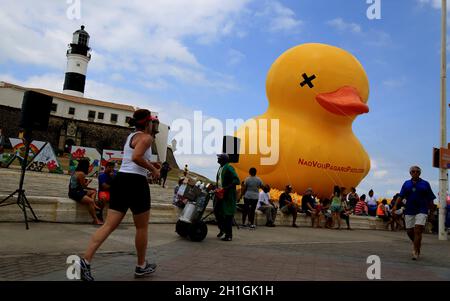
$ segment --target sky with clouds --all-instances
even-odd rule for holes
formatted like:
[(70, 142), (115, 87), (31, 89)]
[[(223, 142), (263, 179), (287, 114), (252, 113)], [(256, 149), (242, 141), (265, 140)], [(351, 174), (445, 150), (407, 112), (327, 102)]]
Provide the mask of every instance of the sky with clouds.
[[(276, 58), (289, 48), (306, 42), (320, 42), (344, 48), (357, 57), (365, 68), (370, 82), (369, 114), (359, 116), (353, 124), (353, 129), (372, 159), (372, 170), (357, 189), (364, 193), (373, 188), (379, 196), (389, 197), (398, 190), (408, 175), (409, 166), (416, 163), (423, 168), (423, 177), (431, 182), (437, 194), (438, 170), (432, 167), (432, 147), (439, 146), (440, 63), (440, 0), (381, 0), (381, 20), (369, 20), (366, 14), (369, 4), (364, 0), (170, 0), (87, 1), (63, 0), (2, 0), (0, 15), (0, 80), (28, 86), (45, 88), (56, 91), (62, 91), (66, 61), (65, 53), (73, 32), (83, 23), (91, 36), (92, 59), (89, 64), (85, 95), (87, 97), (146, 107), (159, 112), (161, 120), (169, 125), (177, 118), (192, 119), (194, 110), (201, 110), (203, 115), (224, 120), (229, 118), (245, 120), (263, 113), (267, 108), (265, 85), (267, 72)], [(180, 154), (177, 158), (179, 165), (189, 164), (192, 170), (214, 178), (217, 168), (215, 156), (202, 155), (188, 156)], [(81, 8), (79, 19), (71, 5), (78, 2)]]

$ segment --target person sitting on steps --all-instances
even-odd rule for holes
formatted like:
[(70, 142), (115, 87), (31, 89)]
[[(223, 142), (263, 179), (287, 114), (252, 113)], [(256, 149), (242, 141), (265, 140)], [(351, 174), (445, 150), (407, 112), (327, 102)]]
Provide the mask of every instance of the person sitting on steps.
[(364, 193), (358, 200), (354, 209), (354, 211), (355, 215), (360, 216), (368, 216), (368, 207), (365, 201), (366, 200), (366, 196)]
[(383, 199), (381, 203), (377, 206), (376, 216), (381, 219), (382, 219), (385, 224), (386, 222), (385, 226), (386, 230), (390, 224), (392, 228), (393, 224), (390, 218), (388, 209), (386, 208), (387, 204), (387, 200), (385, 199)]
[(99, 220), (103, 222), (103, 210), (105, 206), (109, 203), (110, 199), (110, 190), (111, 184), (115, 175), (115, 162), (112, 161), (107, 163), (104, 172), (99, 175), (98, 180), (99, 189), (98, 196), (98, 204), (101, 210), (97, 210), (97, 216)]
[[(328, 198), (324, 198), (316, 207), (316, 215), (318, 216), (317, 221), (316, 227), (319, 228), (331, 228), (332, 218), (330, 209), (331, 203), (331, 202)], [(325, 220), (325, 222), (324, 226), (321, 225), (322, 216)]]
[(266, 226), (271, 227), (275, 227), (275, 221), (277, 213), (278, 208), (276, 206), (270, 198), (269, 191), (270, 193), (270, 186), (266, 184), (266, 185), (263, 186), (263, 191), (259, 192), (259, 198), (257, 206), (257, 210), (259, 210), (263, 213), (266, 214)]
[(73, 200), (81, 204), (84, 204), (88, 206), (88, 211), (93, 219), (93, 224), (98, 225), (104, 224), (98, 219), (96, 213), (96, 209), (98, 210), (102, 209), (97, 205), (95, 200), (97, 192), (96, 190), (88, 187), (91, 181), (89, 181), (85, 178), (89, 170), (89, 161), (84, 159), (79, 161), (77, 167), (75, 171), (70, 178), (68, 196)]
[(297, 204), (294, 203), (290, 194), (292, 191), (292, 187), (291, 185), (287, 185), (284, 192), (280, 195), (279, 200), (279, 206), (282, 213), (287, 214), (292, 214), (293, 218), (292, 225), (292, 227), (298, 227), (296, 223), (298, 208)]
[(306, 215), (307, 216), (311, 217), (311, 226), (314, 227), (315, 221), (317, 217), (317, 213), (315, 208), (316, 206), (316, 200), (313, 194), (312, 188), (308, 188), (305, 192), (302, 198), (302, 210)]

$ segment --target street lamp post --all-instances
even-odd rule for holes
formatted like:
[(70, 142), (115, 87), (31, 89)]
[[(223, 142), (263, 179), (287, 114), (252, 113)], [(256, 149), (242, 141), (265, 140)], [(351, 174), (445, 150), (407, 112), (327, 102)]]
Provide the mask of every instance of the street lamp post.
[[(442, 0), (442, 19), (441, 54), (441, 109), (440, 140), (441, 148), (447, 148), (446, 111), (447, 111), (446, 90), (446, 70), (447, 66), (446, 57), (446, 30), (447, 23), (447, 0)], [(447, 169), (440, 167), (439, 172), (439, 202), (440, 206), (439, 215), (439, 240), (447, 240), (447, 233), (445, 229), (446, 207), (446, 203), (448, 187), (448, 178)]]

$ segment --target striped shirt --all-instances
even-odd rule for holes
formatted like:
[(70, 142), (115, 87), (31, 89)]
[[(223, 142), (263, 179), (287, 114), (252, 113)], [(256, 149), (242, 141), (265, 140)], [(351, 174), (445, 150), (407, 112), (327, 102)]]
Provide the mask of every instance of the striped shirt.
[(365, 210), (366, 205), (364, 201), (360, 200), (361, 201), (358, 201), (355, 207), (355, 213), (356, 215), (360, 215), (366, 213), (366, 208)]

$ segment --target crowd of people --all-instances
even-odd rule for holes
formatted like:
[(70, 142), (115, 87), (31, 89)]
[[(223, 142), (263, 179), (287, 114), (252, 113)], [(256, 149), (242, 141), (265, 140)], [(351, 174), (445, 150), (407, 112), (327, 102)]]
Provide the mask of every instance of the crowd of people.
[[(297, 228), (298, 213), (303, 214), (311, 219), (311, 227), (335, 229), (341, 229), (344, 220), (347, 229), (351, 230), (351, 216), (367, 216), (380, 218), (391, 231), (404, 229), (413, 244), (412, 259), (418, 260), (421, 250), (421, 240), (427, 221), (437, 222), (436, 205), (432, 204), (435, 197), (428, 182), (420, 178), (421, 170), (418, 166), (411, 166), (410, 171), (411, 179), (404, 182), (399, 193), (393, 196), (389, 203), (387, 199), (379, 200), (372, 189), (366, 194), (358, 194), (355, 187), (346, 188), (338, 186), (330, 187), (330, 195), (319, 199), (312, 188), (297, 192), (302, 195), (301, 203), (297, 203), (292, 196), (294, 189), (289, 183), (277, 199), (271, 197), (271, 188), (269, 183), (265, 183), (258, 177), (256, 168), (250, 168), (248, 176), (241, 182), (227, 154), (219, 154), (217, 158), (220, 166), (216, 178), (214, 205), (214, 212), (219, 230), (217, 237), (224, 241), (232, 241), (234, 217), (239, 204), (242, 199), (242, 226), (251, 229), (256, 229), (256, 212), (264, 213), (266, 227), (275, 227), (278, 212), (292, 217), (291, 226)], [(89, 171), (89, 160), (80, 160), (76, 169), (69, 179), (68, 196), (75, 201), (86, 206), (94, 225), (102, 225), (92, 236), (80, 261), (81, 276), (83, 280), (93, 280), (90, 269), (91, 262), (97, 250), (122, 221), (129, 208), (132, 212), (136, 230), (136, 237), (135, 241), (137, 253), (135, 277), (144, 277), (156, 271), (156, 264), (148, 262), (146, 258), (151, 201), (148, 182), (157, 183), (165, 188), (168, 174), (171, 168), (166, 161), (161, 165), (150, 162), (151, 146), (158, 131), (159, 121), (147, 110), (137, 110), (129, 124), (135, 127), (135, 131), (128, 136), (124, 146), (124, 156), (120, 170), (116, 171), (114, 162), (107, 163), (104, 170), (98, 177), (98, 188), (89, 187), (91, 180), (87, 179)], [(182, 209), (188, 200), (178, 197), (178, 189), (188, 175), (189, 171), (187, 163), (183, 170), (183, 176), (175, 188), (173, 204)], [(0, 127), (0, 160), (6, 142)], [(109, 207), (105, 222), (103, 216), (104, 207)], [(237, 187), (240, 183), (241, 189), (239, 195)]]
[[(256, 168), (250, 168), (248, 176), (240, 183), (241, 187), (239, 195), (234, 193), (228, 195), (233, 195), (236, 200), (236, 204), (231, 203), (226, 206), (232, 208), (226, 214), (226, 227), (222, 227), (218, 236), (222, 236), (226, 233), (223, 229), (228, 229), (227, 240), (231, 240), (232, 234), (229, 226), (237, 207), (241, 209), (242, 215), (241, 227), (256, 229), (256, 211), (261, 212), (266, 218), (265, 227), (276, 227), (276, 218), (279, 211), (285, 215), (292, 216), (292, 227), (298, 227), (297, 219), (299, 212), (311, 218), (311, 227), (335, 229), (341, 229), (345, 220), (346, 229), (351, 230), (351, 216), (367, 216), (379, 218), (384, 222), (385, 228), (394, 231), (408, 229), (408, 223), (405, 219), (405, 209), (408, 195), (405, 191), (395, 194), (389, 202), (385, 199), (379, 200), (371, 188), (367, 194), (358, 194), (355, 187), (351, 187), (348, 192), (346, 187), (335, 186), (330, 189), (332, 192), (329, 197), (319, 199), (311, 187), (302, 193), (301, 205), (292, 199), (293, 189), (292, 185), (286, 185), (285, 189), (280, 195), (278, 199), (271, 198), (270, 192), (271, 188), (269, 184), (265, 183), (258, 177)], [(233, 168), (228, 162), (228, 158), (224, 153), (218, 156), (218, 161), (221, 166), (218, 171), (217, 184), (221, 188), (220, 177), (224, 168), (229, 171), (230, 180), (235, 191), (239, 180)], [(175, 187), (174, 204), (182, 208), (185, 203), (176, 198), (177, 194)], [(431, 206), (430, 214), (435, 214), (435, 206)], [(426, 192), (432, 197), (432, 192)]]
[[(348, 194), (345, 187), (334, 186), (330, 197), (318, 200), (313, 189), (309, 188), (303, 193), (301, 207), (294, 202), (291, 195), (293, 189), (291, 185), (286, 185), (285, 190), (279, 197), (278, 202), (270, 198), (270, 185), (263, 183), (261, 179), (256, 176), (257, 171), (254, 167), (249, 170), (249, 175), (242, 183), (242, 196), (244, 200), (243, 213), (243, 226), (247, 217), (249, 218), (248, 228), (255, 229), (255, 210), (259, 210), (266, 215), (266, 226), (274, 227), (278, 209), (284, 214), (292, 215), (292, 227), (298, 227), (296, 223), (298, 213), (301, 212), (311, 217), (311, 226), (341, 229), (342, 218), (346, 223), (347, 229), (351, 230), (350, 219), (352, 215), (376, 217), (384, 221), (386, 229), (390, 226), (392, 231), (404, 228), (413, 245), (412, 259), (417, 260), (420, 256), (422, 235), (428, 220), (433, 220), (432, 216), (436, 215), (435, 196), (429, 183), (421, 178), (421, 168), (413, 165), (410, 169), (411, 179), (404, 182), (399, 193), (394, 196), (390, 203), (385, 198), (379, 203), (372, 189), (368, 192), (368, 197), (363, 193), (360, 197), (353, 186)], [(217, 237), (226, 236), (221, 240), (232, 241), (232, 219), (236, 209), (236, 187), (239, 183), (239, 179), (234, 169), (228, 162), (229, 157), (225, 154), (220, 154), (217, 159), (220, 166), (217, 176), (218, 189), (227, 197), (222, 196), (214, 208), (220, 231)], [(259, 197), (255, 205), (257, 193)]]
[[(249, 175), (242, 183), (245, 193), (249, 188), (253, 191), (260, 188), (257, 209), (266, 214), (266, 226), (275, 227), (276, 212), (279, 208), (282, 213), (292, 215), (292, 226), (297, 227), (296, 223), (297, 215), (301, 212), (311, 217), (311, 226), (340, 229), (342, 218), (346, 223), (347, 229), (351, 230), (350, 221), (350, 216), (372, 216), (383, 220), (386, 229), (390, 227), (392, 231), (404, 228), (413, 245), (412, 259), (417, 260), (420, 254), (422, 237), (427, 221), (436, 223), (437, 207), (433, 202), (436, 198), (429, 183), (421, 178), (421, 168), (413, 165), (410, 169), (411, 179), (404, 182), (399, 193), (395, 194), (390, 203), (385, 198), (379, 203), (372, 189), (368, 192), (368, 197), (363, 193), (360, 197), (353, 186), (348, 194), (345, 187), (334, 186), (333, 191), (329, 198), (318, 199), (310, 187), (303, 194), (300, 207), (292, 199), (291, 194), (293, 189), (290, 185), (286, 186), (284, 192), (280, 195), (277, 206), (275, 200), (270, 199), (270, 187), (257, 178), (255, 168), (250, 168)], [(243, 216), (250, 216), (250, 227), (255, 229), (254, 222), (253, 202), (248, 200), (244, 208)], [(247, 195), (244, 194), (244, 202)], [(245, 217), (242, 222), (245, 223)]]
[(302, 194), (301, 205), (292, 200), (293, 186), (287, 185), (277, 200), (270, 197), (270, 186), (266, 184), (256, 175), (258, 171), (254, 168), (249, 169), (249, 175), (245, 180), (241, 182), (241, 196), (243, 200), (242, 209), (242, 222), (241, 226), (255, 229), (255, 214), (258, 210), (266, 216), (266, 226), (270, 227), (274, 227), (278, 210), (287, 215), (292, 215), (292, 227), (298, 227), (296, 222), (298, 214), (302, 213), (311, 218), (311, 227), (333, 228), (340, 229), (344, 219), (347, 229), (351, 229), (350, 222), (350, 216), (371, 216), (380, 218), (385, 222), (385, 226), (393, 231), (405, 228), (404, 214), (403, 209), (405, 205), (405, 199), (398, 200), (399, 193), (395, 195), (389, 205), (385, 198), (380, 203), (375, 195), (373, 190), (368, 191), (368, 196), (365, 194), (359, 195), (353, 186), (348, 193), (346, 188), (337, 186), (333, 187), (332, 192), (328, 198), (318, 199), (312, 188), (308, 188)]
[[(296, 222), (299, 212), (311, 218), (311, 226), (334, 229), (341, 229), (343, 219), (346, 223), (347, 229), (351, 229), (350, 221), (352, 216), (374, 216), (383, 220), (387, 229), (390, 225), (391, 230), (405, 229), (413, 244), (413, 254), (412, 259), (417, 260), (420, 254), (422, 234), (424, 230), (431, 204), (435, 197), (428, 182), (420, 178), (420, 168), (416, 166), (411, 167), (410, 172), (412, 178), (404, 183), (400, 192), (393, 197), (390, 204), (385, 198), (379, 203), (372, 190), (359, 196), (355, 188), (351, 187), (349, 193), (345, 187), (333, 186), (329, 197), (318, 199), (312, 188), (306, 189), (302, 194), (301, 205), (292, 199), (293, 187), (288, 184), (277, 200), (270, 197), (271, 187), (257, 176), (257, 168), (250, 168), (248, 177), (241, 182), (227, 154), (219, 154), (217, 158), (220, 166), (217, 173), (214, 194), (214, 212), (219, 230), (217, 237), (224, 241), (233, 241), (233, 224), (238, 202), (243, 199), (242, 225), (256, 230), (256, 210), (265, 215), (267, 227), (275, 227), (278, 210), (286, 215), (292, 215), (292, 227), (298, 227)], [(149, 170), (158, 179), (162, 176), (161, 185), (165, 186), (165, 179), (170, 168), (157, 166), (149, 162), (151, 151), (150, 146), (156, 132), (152, 126), (156, 123), (147, 110), (137, 111), (134, 117), (136, 121), (136, 131), (129, 136), (124, 147), (124, 160), (118, 173), (114, 173), (114, 164), (107, 164), (105, 171), (99, 176), (98, 200), (96, 190), (88, 188), (89, 182), (86, 178), (90, 162), (81, 160), (69, 183), (69, 197), (80, 203), (86, 204), (95, 224), (103, 225), (92, 236), (84, 254), (79, 263), (82, 280), (93, 280), (90, 270), (91, 261), (96, 251), (121, 222), (128, 209), (131, 209), (136, 228), (137, 263), (135, 269), (135, 277), (143, 277), (156, 271), (156, 264), (147, 262), (146, 257), (150, 203), (150, 192), (146, 176)], [(175, 196), (172, 203), (182, 208), (187, 202)], [(103, 224), (102, 208), (109, 203), (107, 219)], [(181, 178), (174, 192), (178, 195), (177, 190), (185, 179)], [(241, 190), (239, 195), (236, 188), (241, 183)], [(184, 171), (187, 175), (187, 165)]]

